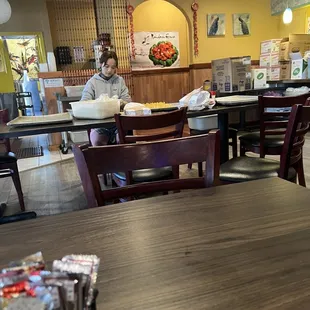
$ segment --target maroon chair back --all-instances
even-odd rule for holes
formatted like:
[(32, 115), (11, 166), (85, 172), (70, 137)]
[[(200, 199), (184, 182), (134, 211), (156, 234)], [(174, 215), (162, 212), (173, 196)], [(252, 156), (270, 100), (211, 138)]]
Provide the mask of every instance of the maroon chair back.
[(288, 119), (290, 115), (290, 111), (277, 112), (273, 112), (266, 110), (271, 108), (274, 109), (285, 108), (289, 108), (296, 104), (304, 105), (306, 101), (310, 96), (310, 92), (302, 95), (289, 97), (269, 97), (259, 96), (259, 103), (260, 125), (260, 157), (265, 157), (266, 153), (264, 146), (265, 137), (269, 135), (270, 136), (281, 136), (285, 135), (288, 124)]
[(2, 109), (4, 110), (0, 110), (0, 124), (5, 124), (9, 122), (9, 118), (8, 109)]
[[(115, 119), (118, 131), (120, 143), (134, 143), (140, 141), (147, 141), (162, 140), (168, 138), (180, 138), (183, 134), (184, 124), (186, 120), (186, 108), (182, 108), (176, 111), (165, 113), (160, 113), (152, 115), (146, 116), (126, 116), (118, 114), (115, 115)], [(146, 131), (149, 130), (156, 130), (156, 132), (151, 132), (148, 134), (139, 135), (135, 135), (133, 131), (140, 130)], [(157, 129), (162, 129), (167, 128), (167, 130), (160, 131)], [(129, 135), (128, 132), (133, 133)], [(167, 127), (173, 127), (172, 129)]]
[[(0, 110), (0, 124), (7, 124), (9, 122), (9, 118), (8, 109), (2, 109), (4, 110)], [(6, 138), (4, 139), (0, 139), (0, 144), (4, 144), (5, 146), (6, 152), (11, 152), (11, 150), (10, 139)]]
[[(185, 189), (190, 189), (208, 187), (218, 184), (219, 176), (219, 146), (220, 136), (218, 130), (205, 135), (154, 142), (97, 147), (85, 147), (73, 146), (73, 152), (89, 207), (102, 206), (108, 200), (148, 193), (174, 191)], [(169, 166), (177, 166), (184, 164), (199, 162), (207, 161), (207, 167), (205, 177), (200, 178), (182, 179), (175, 179), (153, 182), (142, 183), (109, 189), (102, 191), (98, 175), (122, 171), (126, 172), (140, 169), (159, 168)]]
[(305, 136), (309, 129), (310, 117), (310, 97), (304, 106), (300, 104), (293, 106), (289, 119), (287, 128), (283, 147), (281, 155), (279, 177), (287, 179), (288, 173), (290, 167), (294, 167), (295, 169), (299, 169), (299, 165), (303, 165), (302, 159), (303, 151), (303, 146), (305, 142)]

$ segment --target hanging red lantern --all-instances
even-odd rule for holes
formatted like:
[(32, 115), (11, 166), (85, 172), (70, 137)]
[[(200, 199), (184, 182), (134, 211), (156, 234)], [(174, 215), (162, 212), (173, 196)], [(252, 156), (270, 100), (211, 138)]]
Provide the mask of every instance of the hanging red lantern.
[(197, 13), (199, 6), (196, 0), (192, 3), (191, 7), (193, 12), (193, 23), (194, 37), (193, 35), (194, 41), (194, 55), (197, 56), (198, 56), (199, 52), (198, 43), (198, 32)]
[(134, 34), (134, 30), (133, 17), (134, 7), (129, 3), (126, 10), (128, 15), (129, 15), (130, 27), (130, 34), (131, 50), (131, 54), (133, 59), (135, 59), (135, 47)]

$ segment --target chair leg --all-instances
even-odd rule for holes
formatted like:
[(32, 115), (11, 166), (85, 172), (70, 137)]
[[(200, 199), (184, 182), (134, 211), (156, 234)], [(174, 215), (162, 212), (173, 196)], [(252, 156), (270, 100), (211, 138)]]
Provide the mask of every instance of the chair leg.
[(11, 152), (11, 148), (10, 139), (5, 139), (5, 142), (4, 142), (6, 149), (7, 152)]
[(238, 155), (237, 154), (237, 131), (233, 130), (229, 130), (229, 137), (231, 140), (232, 141), (228, 144), (232, 146), (233, 159), (234, 157), (235, 159)]
[(203, 177), (203, 164), (204, 163), (200, 162), (198, 164), (198, 175), (199, 177)]
[(240, 140), (240, 156), (245, 156), (246, 154), (246, 150), (244, 145)]
[(16, 190), (18, 195), (18, 198), (21, 209), (21, 211), (25, 211), (25, 207), (23, 195), (20, 179), (18, 170), (17, 163), (12, 163), (10, 166), (11, 169), (13, 173), (12, 174), (12, 179)]
[(305, 179), (303, 163), (303, 159), (301, 159), (298, 164), (297, 167), (298, 182), (300, 186), (306, 187), (306, 183)]
[(103, 174), (103, 181), (105, 186), (108, 186), (107, 174)]
[(234, 158), (238, 157), (237, 150), (237, 136), (233, 136), (235, 137), (232, 137), (232, 148), (233, 158)]

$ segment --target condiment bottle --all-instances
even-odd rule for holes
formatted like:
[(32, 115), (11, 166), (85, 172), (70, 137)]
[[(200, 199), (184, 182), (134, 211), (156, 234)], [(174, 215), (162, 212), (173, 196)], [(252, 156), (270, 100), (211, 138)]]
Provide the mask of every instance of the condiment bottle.
[(205, 91), (209, 91), (210, 93), (211, 87), (211, 81), (209, 80), (205, 80), (203, 84), (203, 90)]

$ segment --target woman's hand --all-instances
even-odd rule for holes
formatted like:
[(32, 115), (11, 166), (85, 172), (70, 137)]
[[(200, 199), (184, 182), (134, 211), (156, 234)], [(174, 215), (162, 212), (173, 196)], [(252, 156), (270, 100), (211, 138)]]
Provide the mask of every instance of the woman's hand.
[(120, 107), (121, 111), (122, 111), (127, 103), (127, 102), (121, 99), (120, 100)]

